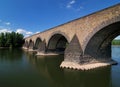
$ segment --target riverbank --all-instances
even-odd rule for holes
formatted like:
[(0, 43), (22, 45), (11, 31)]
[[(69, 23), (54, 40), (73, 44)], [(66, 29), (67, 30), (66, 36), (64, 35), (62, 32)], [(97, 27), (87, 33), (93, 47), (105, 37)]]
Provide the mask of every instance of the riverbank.
[(112, 45), (112, 47), (120, 47), (120, 45)]
[(113, 39), (115, 40), (112, 41), (112, 45), (120, 45), (120, 40)]

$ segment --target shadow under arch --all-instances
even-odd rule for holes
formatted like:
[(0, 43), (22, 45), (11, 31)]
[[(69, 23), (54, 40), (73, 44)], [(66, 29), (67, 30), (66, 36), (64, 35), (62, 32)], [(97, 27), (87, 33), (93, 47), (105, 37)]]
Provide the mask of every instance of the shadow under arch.
[(39, 47), (42, 41), (40, 37), (37, 37), (36, 41), (35, 42), (34, 49), (39, 49)]
[(107, 59), (111, 59), (111, 43), (114, 38), (120, 34), (120, 21), (118, 22), (116, 22), (109, 25), (103, 28), (96, 33), (92, 37), (87, 44), (85, 50), (84, 51), (84, 55), (88, 55), (93, 57), (97, 59), (101, 59), (106, 60)]
[(46, 44), (48, 47), (49, 41), (52, 37), (53, 35), (58, 34), (59, 34), (65, 37), (68, 42), (70, 43), (70, 41), (71, 41), (69, 37), (66, 33), (60, 31), (56, 31), (52, 33), (48, 39), (48, 41), (46, 41)]
[(29, 46), (28, 47), (29, 49), (33, 49), (34, 45), (34, 43), (31, 38), (29, 41)]
[[(98, 32), (102, 29), (105, 28), (105, 27), (115, 23), (120, 22), (120, 16), (118, 16), (120, 15), (116, 16), (106, 20), (107, 21), (103, 21), (94, 28), (95, 29), (91, 31), (93, 32), (88, 33), (90, 34), (85, 38), (85, 41), (83, 45), (83, 51), (85, 51), (87, 45), (92, 37)], [(101, 18), (101, 20), (102, 20), (102, 19)]]
[(64, 35), (60, 34), (57, 33), (57, 34), (52, 35), (48, 42), (47, 48), (47, 52), (59, 52), (63, 53), (65, 51), (66, 47), (68, 44), (69, 43), (67, 39)]
[(23, 47), (24, 47), (28, 48), (29, 46), (29, 45), (28, 41), (25, 41)]

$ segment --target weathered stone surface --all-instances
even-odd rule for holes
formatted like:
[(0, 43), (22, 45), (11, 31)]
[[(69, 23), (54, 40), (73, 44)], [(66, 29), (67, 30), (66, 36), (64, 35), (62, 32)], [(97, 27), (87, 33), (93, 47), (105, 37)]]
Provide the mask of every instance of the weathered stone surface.
[(38, 52), (43, 53), (46, 51), (46, 45), (45, 41), (42, 41), (39, 46), (38, 48)]
[(78, 36), (79, 42), (80, 43), (83, 50), (84, 51), (88, 43), (93, 36), (99, 31), (105, 27), (110, 25), (111, 24), (115, 23), (120, 21), (120, 4), (118, 4), (116, 5), (111, 7), (97, 12), (84, 17), (79, 18), (74, 20), (58, 26), (52, 28), (43, 32), (33, 35), (29, 37), (25, 38), (26, 39), (24, 40), (29, 42), (31, 40), (35, 43), (36, 40), (39, 36), (43, 42), (44, 38), (46, 41), (46, 46), (47, 46), (49, 41), (52, 35), (53, 36), (55, 34), (60, 34), (64, 36), (65, 36), (65, 37), (68, 41), (69, 42), (70, 42), (75, 34)]
[[(116, 5), (103, 10), (97, 12), (84, 17), (79, 18), (61, 25), (55, 27), (40, 33), (33, 35), (29, 37), (25, 38), (25, 42), (29, 42), (29, 49), (33, 49), (34, 46), (33, 46), (36, 41), (36, 39), (40, 37), (42, 42), (44, 39), (46, 42), (46, 44), (42, 43), (42, 44), (39, 49), (40, 52), (45, 52), (46, 48), (44, 47), (48, 47), (49, 42), (52, 36), (58, 34), (62, 36), (67, 40), (69, 44), (65, 51), (65, 56), (64, 63), (65, 65), (65, 62), (72, 62), (76, 64), (82, 65), (83, 64), (87, 64), (99, 62), (107, 61), (111, 60), (111, 44), (110, 44), (113, 39), (120, 34), (120, 4), (118, 4)], [(58, 47), (64, 46), (60, 44), (59, 43)], [(31, 45), (30, 41), (34, 42)], [(57, 45), (57, 41), (56, 44), (54, 42), (54, 45), (56, 45)], [(50, 46), (55, 47), (57, 47), (52, 45), (53, 44)], [(53, 38), (56, 40), (56, 37)]]
[(74, 62), (79, 63), (80, 62), (82, 58), (83, 52), (81, 48), (81, 46), (78, 39), (76, 35), (75, 34), (72, 40), (68, 46), (65, 51), (64, 57), (64, 61)]
[(32, 40), (29, 44), (29, 49), (34, 49), (34, 42)]
[(82, 64), (82, 65), (77, 63), (64, 61), (65, 62), (61, 62), (63, 63), (59, 66), (62, 68), (68, 68), (78, 70), (87, 70), (94, 69), (100, 67), (104, 67), (109, 66), (117, 63), (114, 61), (100, 62), (92, 63), (86, 64)]

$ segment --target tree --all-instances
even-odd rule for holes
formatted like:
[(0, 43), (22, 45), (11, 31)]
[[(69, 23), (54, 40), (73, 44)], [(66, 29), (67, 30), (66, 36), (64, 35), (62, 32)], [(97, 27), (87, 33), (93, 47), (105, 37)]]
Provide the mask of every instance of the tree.
[(21, 47), (23, 45), (24, 41), (24, 39), (22, 38), (24, 38), (23, 34), (18, 33), (14, 32), (10, 32), (12, 33), (1, 33), (0, 36), (0, 47)]
[(0, 46), (3, 47), (5, 46), (5, 38), (4, 33), (1, 33), (0, 36)]

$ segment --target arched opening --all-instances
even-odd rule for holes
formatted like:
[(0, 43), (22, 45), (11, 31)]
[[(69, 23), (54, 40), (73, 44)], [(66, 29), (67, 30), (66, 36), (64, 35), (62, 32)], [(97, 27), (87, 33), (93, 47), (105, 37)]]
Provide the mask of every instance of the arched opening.
[(112, 56), (111, 55), (112, 50), (111, 52), (111, 43), (114, 38), (120, 34), (120, 22), (116, 22), (116, 23), (111, 24), (105, 27), (99, 31), (91, 38), (86, 47), (84, 51), (84, 55), (88, 55), (99, 60), (99, 59), (102, 60), (109, 60), (110, 58), (110, 61)]
[(29, 49), (33, 49), (34, 45), (34, 43), (31, 39), (29, 42)]
[(28, 41), (25, 41), (24, 45), (22, 46), (28, 48), (29, 46)]
[(115, 61), (120, 62), (120, 35), (115, 38), (114, 39), (112, 42), (112, 48), (111, 46), (112, 50), (112, 59), (117, 60)]
[(51, 52), (64, 53), (65, 50), (67, 45), (68, 45), (68, 41), (67, 41), (66, 37), (60, 34), (57, 34), (53, 35), (50, 39), (48, 43), (47, 52)]
[(37, 38), (34, 46), (34, 49), (39, 49), (40, 45), (42, 41), (40, 38)]

